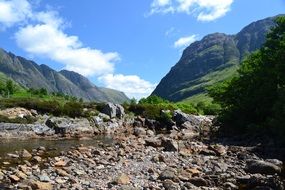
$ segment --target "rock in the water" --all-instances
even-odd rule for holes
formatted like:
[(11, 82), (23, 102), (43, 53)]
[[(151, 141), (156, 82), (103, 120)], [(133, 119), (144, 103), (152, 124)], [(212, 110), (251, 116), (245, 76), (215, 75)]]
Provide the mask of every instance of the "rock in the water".
[(281, 173), (281, 168), (278, 166), (272, 163), (260, 160), (248, 160), (247, 163), (247, 171), (250, 173), (256, 173), (272, 175), (276, 173), (279, 174)]
[(14, 175), (10, 175), (9, 178), (10, 178), (12, 182), (16, 182), (20, 181), (20, 178), (18, 176)]
[(10, 153), (8, 153), (7, 156), (11, 158), (19, 158), (19, 155)]
[(35, 156), (34, 155), (33, 160), (37, 162), (41, 162), (42, 160), (43, 159), (39, 156)]
[(20, 156), (22, 158), (27, 159), (32, 157), (32, 154), (31, 154), (26, 150), (25, 149), (21, 151)]

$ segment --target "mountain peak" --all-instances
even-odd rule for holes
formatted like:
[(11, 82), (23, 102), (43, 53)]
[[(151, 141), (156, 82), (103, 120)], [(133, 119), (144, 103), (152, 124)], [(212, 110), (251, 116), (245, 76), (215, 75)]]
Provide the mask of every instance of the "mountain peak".
[(241, 61), (245, 56), (259, 48), (265, 41), (266, 35), (275, 24), (273, 20), (277, 17), (272, 17), (254, 22), (248, 25), (235, 35), (229, 35), (222, 33), (215, 33), (207, 35), (199, 41), (194, 42), (185, 49), (181, 58), (175, 66), (173, 66), (169, 73), (162, 79), (152, 94), (159, 96), (172, 101), (180, 101), (195, 95), (198, 95), (205, 92), (207, 87), (231, 77), (236, 71)]
[(129, 100), (127, 96), (123, 93), (115, 90), (110, 90), (110, 94), (106, 90), (98, 87), (93, 84), (85, 77), (75, 72), (71, 71), (63, 70), (58, 72), (48, 66), (44, 64), (39, 65), (32, 61), (26, 59), (22, 57), (14, 55), (13, 53), (8, 53), (3, 49), (0, 48), (0, 72), (10, 76), (13, 80), (22, 86), (28, 88), (36, 88), (34, 89), (44, 88), (51, 92), (58, 92), (63, 93), (67, 95), (74, 96), (89, 101), (111, 102), (118, 103), (122, 103)]

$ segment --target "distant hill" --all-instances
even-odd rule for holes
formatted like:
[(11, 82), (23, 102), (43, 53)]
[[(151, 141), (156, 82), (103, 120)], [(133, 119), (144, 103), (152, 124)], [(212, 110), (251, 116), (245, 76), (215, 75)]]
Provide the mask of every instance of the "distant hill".
[(87, 101), (92, 101), (122, 103), (130, 99), (122, 92), (110, 89), (102, 88), (98, 87), (93, 84), (85, 77), (75, 72), (64, 70), (58, 72), (54, 70), (46, 65), (39, 65), (34, 62), (7, 52), (0, 48), (0, 80), (8, 77), (12, 79), (20, 85), (26, 88), (36, 88), (34, 89), (44, 88), (51, 92), (59, 92), (64, 94), (81, 98)]
[(274, 17), (270, 17), (250, 24), (244, 28), (236, 35), (229, 35), (221, 33), (216, 33), (205, 36), (201, 41), (197, 41), (193, 43), (185, 49), (181, 58), (179, 61), (161, 81), (152, 94), (173, 101), (183, 101), (199, 99), (203, 99), (207, 97), (206, 88), (216, 83), (234, 76), (242, 60), (250, 53), (258, 49), (265, 41), (266, 35), (275, 24), (274, 21)]

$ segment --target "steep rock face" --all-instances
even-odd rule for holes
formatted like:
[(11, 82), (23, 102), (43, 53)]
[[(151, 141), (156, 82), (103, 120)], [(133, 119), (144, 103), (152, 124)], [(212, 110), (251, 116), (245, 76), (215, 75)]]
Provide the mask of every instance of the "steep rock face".
[(192, 96), (198, 95), (205, 92), (207, 87), (233, 76), (238, 68), (241, 62), (245, 56), (261, 47), (261, 46), (265, 41), (266, 35), (274, 25), (274, 17), (270, 17), (250, 24), (243, 29), (236, 35), (228, 35), (220, 33), (216, 33), (205, 36), (202, 40), (193, 43), (185, 49), (181, 58), (179, 61), (161, 81), (152, 94), (159, 96), (172, 101), (179, 101), (184, 100)]
[(127, 96), (123, 93), (115, 90), (109, 89), (110, 93), (104, 88), (100, 88), (92, 84), (88, 79), (81, 75), (77, 73), (65, 70), (58, 72), (52, 69), (46, 65), (39, 65), (34, 62), (7, 52), (0, 48), (0, 72), (11, 78), (16, 82), (22, 86), (26, 88), (36, 88), (34, 89), (44, 88), (51, 92), (60, 92), (72, 96), (85, 99), (83, 100), (94, 101), (106, 102), (108, 101), (116, 103), (122, 103), (129, 100)]
[(59, 72), (74, 84), (80, 87), (81, 90), (84, 91), (88, 99), (96, 99), (96, 100), (105, 102), (105, 101), (121, 103), (128, 101), (129, 101), (128, 97), (122, 92), (108, 88), (98, 87), (91, 83), (88, 79), (81, 75), (77, 73), (72, 71), (63, 70)]

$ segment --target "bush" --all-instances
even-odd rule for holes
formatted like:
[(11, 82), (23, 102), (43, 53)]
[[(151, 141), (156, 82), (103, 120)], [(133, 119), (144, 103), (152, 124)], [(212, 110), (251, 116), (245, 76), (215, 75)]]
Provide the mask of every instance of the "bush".
[(5, 116), (0, 115), (0, 122), (7, 123), (13, 123), (26, 124), (30, 124), (35, 122), (36, 120), (36, 118), (29, 116), (23, 118), (19, 117), (15, 118), (9, 118)]
[(221, 105), (222, 109), (219, 120), (222, 124), (224, 130), (237, 133), (246, 133), (244, 132), (256, 133), (262, 131), (266, 131), (267, 134), (282, 137), (285, 135), (285, 127), (284, 123), (285, 119), (285, 74), (284, 76), (285, 68), (285, 17), (280, 17), (276, 19), (276, 27), (272, 29), (272, 32), (267, 35), (267, 40), (261, 49), (250, 56), (243, 62), (239, 71), (239, 76), (214, 87), (210, 91), (210, 95)]
[(81, 103), (72, 101), (73, 102), (69, 102), (65, 103), (62, 109), (62, 114), (67, 116), (75, 118), (76, 117), (82, 117), (83, 115), (83, 105)]

